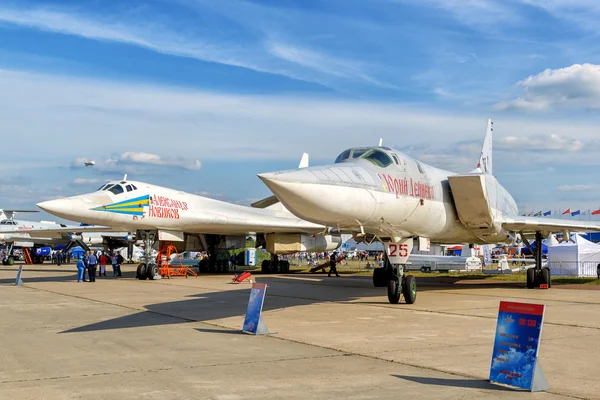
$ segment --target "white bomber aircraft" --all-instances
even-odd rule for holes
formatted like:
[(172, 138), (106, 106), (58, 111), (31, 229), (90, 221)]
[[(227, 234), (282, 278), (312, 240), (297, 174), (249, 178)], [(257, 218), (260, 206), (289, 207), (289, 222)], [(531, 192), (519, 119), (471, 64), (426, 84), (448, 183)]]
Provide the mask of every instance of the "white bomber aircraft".
[(449, 244), (484, 244), (515, 243), (520, 236), (529, 246), (528, 237), (536, 237), (536, 267), (527, 271), (527, 288), (542, 284), (551, 285), (550, 269), (542, 267), (542, 238), (553, 232), (575, 230), (600, 231), (600, 224), (593, 222), (560, 220), (547, 218), (521, 217), (514, 199), (492, 174), (492, 141), (493, 123), (489, 119), (478, 168), (469, 174), (459, 174), (439, 169), (425, 164), (398, 151), (383, 146), (351, 148), (341, 153), (332, 165), (260, 174), (258, 175), (287, 209), (300, 218), (343, 231), (351, 231), (358, 237), (368, 239), (377, 238), (383, 242), (390, 262), (387, 267), (375, 270), (373, 277), (375, 286), (387, 286), (389, 302), (398, 303), (402, 294), (409, 305), (416, 300), (416, 282), (413, 276), (404, 275), (404, 267), (417, 239), (421, 250), (427, 249), (430, 242)]
[[(263, 234), (258, 241), (264, 240), (268, 251), (272, 254), (286, 254), (302, 251), (316, 252), (334, 250), (341, 244), (341, 237), (337, 235), (325, 235), (323, 226), (299, 219), (281, 206), (265, 199), (262, 209), (233, 204), (168, 188), (131, 180), (125, 180), (108, 182), (92, 193), (42, 202), (37, 205), (42, 209), (61, 218), (103, 226), (81, 227), (84, 232), (90, 232), (110, 230), (136, 232), (136, 238), (144, 241), (145, 249), (151, 249), (158, 242), (171, 242), (180, 250), (208, 250), (212, 261), (216, 262), (216, 249), (224, 241), (241, 243), (242, 248), (249, 233)], [(148, 253), (146, 261), (138, 270), (138, 279), (155, 278), (157, 270)], [(285, 270), (287, 266), (278, 263), (269, 265), (269, 271)], [(40, 230), (37, 234), (66, 231), (63, 228)], [(304, 158), (301, 167), (307, 162)]]

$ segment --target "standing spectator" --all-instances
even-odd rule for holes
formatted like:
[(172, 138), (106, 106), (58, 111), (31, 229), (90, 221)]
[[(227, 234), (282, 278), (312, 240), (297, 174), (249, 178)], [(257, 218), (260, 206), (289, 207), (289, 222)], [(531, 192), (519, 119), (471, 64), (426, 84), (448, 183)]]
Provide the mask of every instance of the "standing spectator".
[(100, 252), (99, 260), (100, 268), (99, 273), (99, 277), (102, 276), (106, 277), (106, 267), (109, 261), (109, 259), (104, 252)]
[(77, 282), (79, 283), (85, 281), (84, 279), (85, 269), (86, 271), (86, 266), (83, 260), (84, 259), (80, 260), (79, 260), (76, 265), (77, 265), (78, 277)]
[(66, 263), (69, 264), (70, 264), (71, 260), (71, 256), (72, 256), (71, 252), (68, 252), (66, 255)]
[(117, 276), (118, 264), (118, 260), (117, 255), (114, 251), (111, 258), (111, 262), (113, 270), (113, 277), (115, 277)]
[(56, 254), (56, 258), (57, 266), (61, 266), (62, 262), (62, 258), (63, 256), (61, 251), (57, 251)]
[(120, 277), (122, 276), (121, 267), (121, 266), (124, 261), (124, 259), (120, 252), (117, 252), (117, 276)]
[(330, 259), (330, 268), (328, 276), (330, 277), (332, 272), (338, 277), (340, 276), (337, 271), (336, 266), (336, 262), (337, 262), (336, 258), (337, 254), (335, 252), (331, 254)]
[(87, 258), (87, 268), (90, 282), (95, 282), (96, 275), (96, 271), (98, 262), (97, 255), (92, 252), (91, 251)]

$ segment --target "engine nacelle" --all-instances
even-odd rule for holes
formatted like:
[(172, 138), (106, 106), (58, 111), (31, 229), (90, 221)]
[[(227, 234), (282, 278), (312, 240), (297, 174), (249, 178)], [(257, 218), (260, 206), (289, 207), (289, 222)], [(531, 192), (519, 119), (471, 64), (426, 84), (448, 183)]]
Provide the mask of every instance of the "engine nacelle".
[(69, 237), (70, 240), (73, 241), (78, 241), (76, 240), (82, 241), (84, 236), (75, 234), (70, 234)]
[(126, 235), (124, 239), (128, 242), (133, 243), (137, 241), (137, 239), (135, 235)]
[(291, 234), (276, 233), (266, 235), (266, 247), (268, 252), (274, 254), (292, 254), (298, 252), (317, 252), (332, 251), (340, 247), (342, 240), (340, 236), (332, 235), (317, 235), (315, 236), (303, 234)]

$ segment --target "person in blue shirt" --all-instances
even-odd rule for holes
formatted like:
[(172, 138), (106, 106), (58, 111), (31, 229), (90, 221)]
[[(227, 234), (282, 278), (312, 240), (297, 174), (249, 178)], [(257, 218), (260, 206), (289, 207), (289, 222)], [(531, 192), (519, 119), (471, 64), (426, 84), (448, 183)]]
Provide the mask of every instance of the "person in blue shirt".
[(84, 274), (86, 267), (85, 263), (84, 263), (83, 259), (82, 259), (77, 262), (78, 278), (77, 282), (83, 282), (84, 280)]
[(98, 259), (95, 253), (96, 252), (90, 252), (90, 253), (87, 258), (87, 268), (90, 282), (95, 282), (97, 265), (98, 263)]

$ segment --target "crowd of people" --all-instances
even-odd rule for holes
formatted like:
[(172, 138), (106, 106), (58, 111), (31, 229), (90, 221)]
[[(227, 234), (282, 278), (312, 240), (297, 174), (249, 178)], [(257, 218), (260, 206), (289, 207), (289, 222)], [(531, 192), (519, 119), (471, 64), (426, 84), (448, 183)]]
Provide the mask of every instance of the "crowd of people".
[[(99, 277), (106, 277), (106, 271), (107, 265), (111, 265), (113, 270), (113, 277), (122, 277), (121, 269), (121, 265), (125, 259), (121, 256), (120, 252), (111, 253), (95, 250), (92, 251), (85, 252), (83, 258), (77, 262), (78, 276), (77, 282), (96, 282), (96, 272)], [(86, 280), (86, 271), (88, 276)]]

